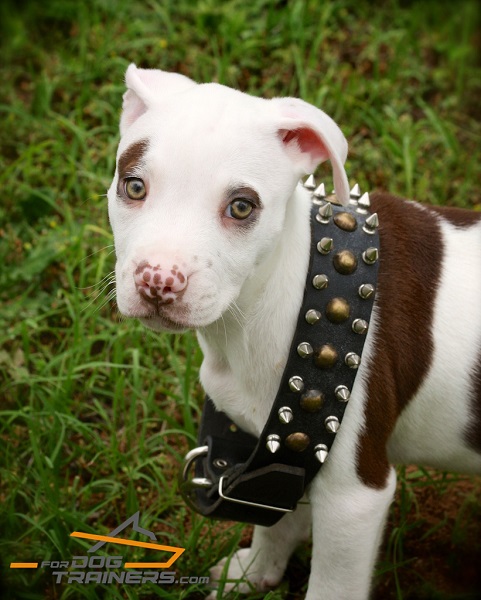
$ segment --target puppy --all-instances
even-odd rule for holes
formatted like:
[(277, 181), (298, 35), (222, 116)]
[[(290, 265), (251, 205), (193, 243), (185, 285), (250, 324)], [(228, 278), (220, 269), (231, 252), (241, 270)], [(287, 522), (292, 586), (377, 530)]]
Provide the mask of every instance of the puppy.
[[(117, 302), (122, 315), (139, 319), (152, 330), (176, 332), (195, 328), (204, 356), (200, 375), (202, 384), (218, 410), (222, 410), (243, 431), (259, 437), (267, 420), (283, 374), (304, 291), (309, 261), (311, 193), (297, 182), (326, 159), (331, 161), (337, 202), (349, 204), (349, 186), (343, 166), (348, 146), (338, 126), (322, 111), (295, 98), (259, 99), (217, 84), (197, 84), (181, 75), (130, 66), (127, 71), (116, 172), (108, 193), (110, 220), (115, 238)], [(313, 531), (313, 553), (307, 600), (367, 599), (374, 564), (396, 483), (394, 463), (416, 463), (464, 473), (481, 473), (481, 215), (452, 208), (426, 207), (385, 194), (371, 196), (371, 210), (378, 214), (380, 246), (377, 292), (364, 349), (344, 418), (327, 460), (306, 491), (311, 504), (301, 504), (271, 527), (256, 526), (251, 548), (239, 550), (228, 565), (227, 579), (240, 580), (223, 588), (267, 590), (280, 582), (292, 550)], [(215, 579), (222, 575), (223, 561), (211, 571)]]

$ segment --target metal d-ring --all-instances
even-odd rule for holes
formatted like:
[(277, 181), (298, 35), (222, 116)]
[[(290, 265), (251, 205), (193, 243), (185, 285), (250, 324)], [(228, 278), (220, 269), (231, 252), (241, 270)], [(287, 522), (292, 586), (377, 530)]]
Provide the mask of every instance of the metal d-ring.
[(210, 479), (203, 477), (195, 477), (189, 479), (190, 470), (196, 460), (207, 455), (209, 449), (207, 445), (192, 449), (185, 455), (183, 467), (179, 475), (179, 489), (184, 500), (193, 510), (198, 511), (198, 506), (193, 502), (192, 494), (198, 489), (207, 489), (212, 487), (213, 483)]

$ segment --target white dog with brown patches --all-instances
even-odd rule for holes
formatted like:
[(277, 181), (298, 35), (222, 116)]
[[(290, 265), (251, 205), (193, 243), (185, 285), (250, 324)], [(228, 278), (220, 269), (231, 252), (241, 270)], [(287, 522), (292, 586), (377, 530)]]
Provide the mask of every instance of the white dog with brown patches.
[[(131, 65), (127, 72), (116, 173), (108, 194), (110, 219), (115, 237), (117, 301), (120, 312), (159, 332), (196, 329), (204, 356), (200, 381), (213, 402), (244, 430), (258, 436), (266, 421), (284, 369), (303, 294), (310, 249), (310, 195), (297, 181), (327, 158), (331, 161), (337, 198), (347, 204), (350, 192), (343, 166), (348, 146), (339, 128), (325, 113), (296, 98), (262, 100), (217, 84), (197, 84), (183, 76), (155, 70), (143, 70)], [(396, 480), (393, 463), (415, 463), (469, 473), (481, 473), (481, 215), (456, 209), (430, 208), (379, 193), (370, 200), (379, 217), (381, 254), (377, 294), (363, 356), (346, 413), (328, 460), (307, 491), (311, 504), (303, 505), (271, 527), (256, 526), (251, 549), (238, 550), (227, 569), (231, 588), (267, 590), (280, 582), (292, 550), (313, 531), (313, 552), (307, 599), (366, 599), (369, 594), (371, 576)], [(212, 570), (214, 579), (222, 576), (223, 562)]]

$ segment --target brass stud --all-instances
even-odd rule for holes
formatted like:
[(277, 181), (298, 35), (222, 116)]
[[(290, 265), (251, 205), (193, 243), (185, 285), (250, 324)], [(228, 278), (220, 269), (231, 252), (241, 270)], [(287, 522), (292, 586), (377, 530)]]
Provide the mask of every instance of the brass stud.
[(325, 344), (318, 350), (315, 356), (315, 363), (318, 368), (325, 369), (332, 368), (330, 367), (334, 366), (338, 359), (338, 353), (334, 347), (330, 344)]
[(312, 355), (313, 353), (313, 349), (311, 345), (307, 342), (302, 342), (298, 345), (297, 349), (298, 355), (302, 358), (306, 358)]
[(352, 329), (354, 333), (362, 335), (365, 334), (368, 330), (368, 322), (362, 319), (357, 318), (353, 321), (352, 325)]
[(314, 449), (315, 455), (318, 461), (322, 464), (325, 462), (328, 456), (328, 447), (324, 444), (317, 444)]
[(310, 443), (310, 439), (308, 435), (304, 433), (300, 432), (295, 432), (286, 437), (285, 442), (286, 446), (291, 450), (298, 452), (302, 452), (308, 447)]
[(340, 423), (337, 417), (333, 416), (328, 416), (324, 421), (326, 429), (330, 432), (332, 433), (336, 433), (339, 429), (340, 425)]
[(333, 240), (332, 238), (324, 237), (319, 241), (317, 245), (317, 249), (320, 253), (324, 255), (329, 254), (333, 248)]
[(351, 213), (345, 212), (338, 212), (334, 217), (334, 222), (340, 229), (348, 232), (352, 232), (356, 230), (357, 226), (357, 221), (355, 217)]
[(278, 410), (278, 414), (279, 420), (282, 424), (288, 424), (292, 421), (294, 417), (293, 412), (291, 408), (287, 406), (283, 406)]
[(350, 398), (350, 392), (346, 385), (340, 385), (335, 388), (335, 393), (336, 399), (340, 401), (341, 402), (347, 402)]
[(280, 438), (277, 434), (272, 434), (267, 436), (266, 443), (266, 447), (270, 452), (274, 454), (276, 452), (280, 449)]
[(371, 284), (363, 284), (359, 287), (358, 292), (359, 296), (363, 299), (368, 299), (372, 297), (374, 293), (375, 289), (373, 285)]
[(312, 413), (319, 411), (324, 403), (324, 397), (323, 393), (318, 390), (310, 390), (303, 394), (300, 400), (300, 406), (303, 410), (307, 412)]
[(320, 312), (314, 309), (310, 309), (305, 313), (305, 318), (306, 322), (312, 325), (316, 323), (320, 320), (321, 316)]
[(326, 199), (326, 201), (334, 205), (341, 206), (342, 206), (342, 204), (338, 198), (335, 192), (335, 190), (333, 190), (331, 194)]
[(335, 268), (340, 274), (347, 275), (352, 274), (356, 270), (357, 266), (357, 259), (351, 251), (347, 250), (342, 250), (334, 255), (333, 259), (333, 263)]
[(327, 305), (326, 310), (326, 317), (333, 323), (341, 323), (349, 319), (350, 313), (350, 307), (348, 302), (344, 298), (336, 297), (331, 300)]
[(379, 252), (377, 248), (373, 247), (369, 247), (366, 251), (363, 252), (362, 257), (363, 260), (366, 264), (371, 265), (373, 264), (377, 261), (379, 256)]
[(346, 354), (345, 359), (345, 363), (349, 368), (353, 369), (357, 369), (359, 366), (361, 362), (361, 360), (360, 356), (353, 352), (350, 352)]
[(301, 377), (296, 375), (291, 377), (288, 381), (288, 383), (289, 387), (292, 392), (301, 392), (304, 388), (304, 383)]
[(324, 274), (318, 274), (314, 276), (313, 281), (313, 286), (317, 289), (323, 289), (327, 288), (329, 281), (328, 276)]

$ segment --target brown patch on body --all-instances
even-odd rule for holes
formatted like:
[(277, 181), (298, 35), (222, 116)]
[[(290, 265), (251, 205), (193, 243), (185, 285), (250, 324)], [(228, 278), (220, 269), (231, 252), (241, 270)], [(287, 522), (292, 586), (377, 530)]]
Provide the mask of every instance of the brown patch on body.
[(117, 195), (122, 197), (125, 196), (123, 188), (125, 178), (134, 175), (135, 169), (141, 165), (144, 156), (148, 149), (149, 145), (148, 140), (141, 140), (136, 142), (127, 148), (121, 155), (118, 160), (118, 172)]
[(432, 360), (433, 346), (432, 328), (434, 312), (434, 301), (440, 280), (443, 248), (440, 226), (435, 214), (430, 214), (416, 205), (387, 194), (374, 194), (371, 198), (372, 211), (379, 214), (380, 260), (376, 299), (377, 315), (377, 328), (374, 346), (374, 353), (368, 365), (367, 400), (365, 411), (365, 426), (359, 440), (357, 463), (357, 471), (361, 480), (370, 487), (381, 488), (385, 486), (390, 468), (387, 456), (387, 442), (394, 428), (398, 416), (417, 391), (428, 372)]
[(433, 206), (428, 208), (432, 210), (444, 218), (453, 225), (462, 228), (471, 226), (481, 222), (481, 213), (463, 209), (454, 207), (443, 207)]

